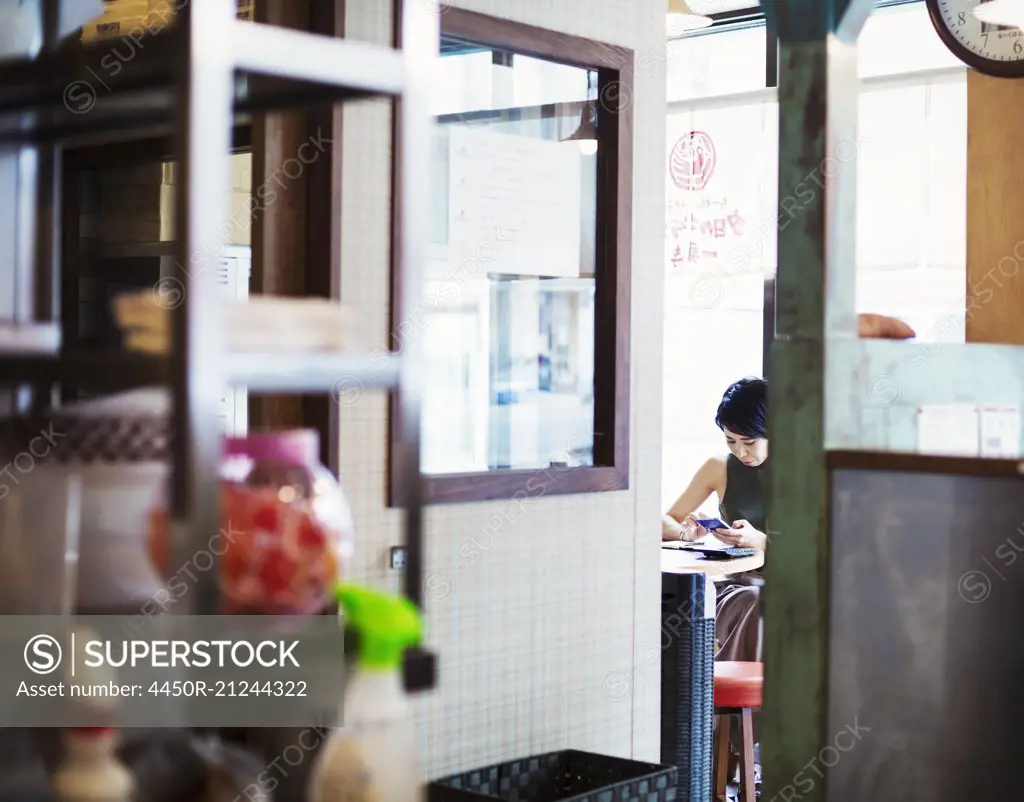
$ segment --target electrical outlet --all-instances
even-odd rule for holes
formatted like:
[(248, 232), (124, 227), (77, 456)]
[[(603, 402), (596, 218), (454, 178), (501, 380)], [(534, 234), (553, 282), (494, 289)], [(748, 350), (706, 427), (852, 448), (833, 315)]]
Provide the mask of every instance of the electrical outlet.
[(391, 548), (390, 557), (390, 567), (393, 569), (403, 569), (406, 567), (407, 557), (407, 551), (405, 546), (396, 546)]

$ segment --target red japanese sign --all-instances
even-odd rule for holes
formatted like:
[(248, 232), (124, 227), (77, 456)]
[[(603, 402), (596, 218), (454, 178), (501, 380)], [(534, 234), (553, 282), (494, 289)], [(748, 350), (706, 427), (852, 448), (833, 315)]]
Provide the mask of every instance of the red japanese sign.
[(689, 191), (700, 191), (705, 188), (713, 173), (717, 158), (716, 149), (710, 137), (704, 131), (692, 131), (679, 139), (672, 148), (669, 158), (669, 171), (674, 184), (681, 189)]
[(718, 260), (725, 255), (726, 248), (745, 235), (746, 223), (738, 209), (730, 205), (726, 197), (716, 198), (702, 197), (685, 200), (670, 200), (667, 205), (666, 238), (670, 262), (673, 268), (680, 269), (685, 265)]

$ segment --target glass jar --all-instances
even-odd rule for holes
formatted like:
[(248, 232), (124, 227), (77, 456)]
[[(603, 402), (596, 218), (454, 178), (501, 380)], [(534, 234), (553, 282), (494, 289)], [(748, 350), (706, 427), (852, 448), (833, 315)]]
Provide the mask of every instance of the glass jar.
[(226, 439), (222, 478), (222, 528), (228, 541), (223, 570), (225, 597), (235, 612), (312, 613), (324, 608), (341, 573), (341, 566), (352, 557), (354, 545), (351, 513), (339, 483), (319, 461), (319, 438), (314, 430), (293, 430)]
[[(220, 473), (221, 484), (220, 583), (223, 613), (306, 614), (319, 612), (327, 605), (344, 566), (354, 553), (354, 529), (349, 505), (336, 478), (319, 462), (319, 439), (315, 430), (291, 430), (226, 438)], [(154, 544), (154, 558), (167, 556), (167, 536), (160, 535)]]

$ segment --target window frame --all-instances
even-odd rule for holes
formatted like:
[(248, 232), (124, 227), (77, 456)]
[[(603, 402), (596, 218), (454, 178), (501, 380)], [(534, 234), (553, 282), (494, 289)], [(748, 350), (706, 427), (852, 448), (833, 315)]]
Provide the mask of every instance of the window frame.
[[(593, 466), (552, 466), (511, 470), (503, 469), (435, 475), (423, 474), (423, 502), (432, 504), (457, 503), (627, 490), (629, 486), (630, 428), (630, 324), (632, 233), (634, 52), (630, 49), (449, 6), (441, 16), (441, 31), (446, 35), (522, 55), (597, 71), (600, 148), (598, 157), (596, 196)], [(395, 394), (390, 401), (388, 481), (390, 507), (401, 506), (403, 497), (398, 400)], [(395, 331), (405, 316), (402, 307), (402, 271), (393, 254), (391, 276), (391, 331)], [(393, 152), (397, 152), (398, 127), (395, 115)], [(401, 181), (394, 161), (392, 167), (394, 183)], [(396, 13), (396, 30), (400, 30), (400, 15)], [(397, 220), (397, 208), (392, 208), (392, 221)]]

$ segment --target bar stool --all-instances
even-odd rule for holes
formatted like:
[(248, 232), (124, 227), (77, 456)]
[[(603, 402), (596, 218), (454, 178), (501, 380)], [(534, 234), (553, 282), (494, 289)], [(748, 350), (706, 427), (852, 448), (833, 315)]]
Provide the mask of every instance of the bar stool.
[(754, 763), (754, 740), (752, 712), (762, 706), (763, 690), (763, 663), (754, 662), (716, 661), (714, 665), (714, 713), (720, 718), (714, 751), (715, 799), (725, 802), (730, 759), (730, 732), (732, 715), (739, 713), (742, 742), (740, 761), (741, 775), (740, 779), (739, 798), (743, 802), (755, 802)]

